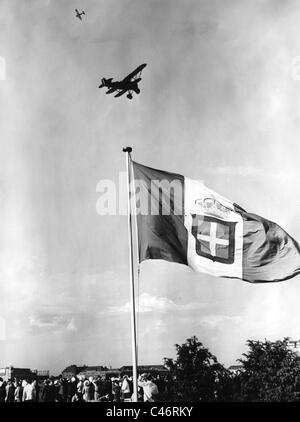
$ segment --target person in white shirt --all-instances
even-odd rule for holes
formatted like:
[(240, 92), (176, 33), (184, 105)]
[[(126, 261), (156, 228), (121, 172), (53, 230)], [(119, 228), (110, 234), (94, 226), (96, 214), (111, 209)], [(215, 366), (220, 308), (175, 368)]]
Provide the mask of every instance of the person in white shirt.
[(153, 382), (150, 375), (148, 374), (143, 374), (139, 376), (138, 381), (138, 385), (143, 388), (144, 396), (144, 402), (153, 402), (157, 401), (158, 395), (159, 393), (157, 385)]
[(36, 392), (34, 382), (31, 385), (27, 380), (23, 380), (22, 384), (23, 388), (23, 401), (35, 401), (36, 397)]
[(121, 385), (121, 392), (123, 401), (129, 398), (130, 398), (131, 395), (129, 383), (126, 374), (123, 378)]

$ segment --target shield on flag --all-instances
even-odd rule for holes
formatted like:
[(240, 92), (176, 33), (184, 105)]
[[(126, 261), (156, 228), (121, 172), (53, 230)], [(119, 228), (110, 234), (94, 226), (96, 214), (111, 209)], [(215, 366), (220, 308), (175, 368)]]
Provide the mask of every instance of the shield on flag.
[(192, 234), (196, 240), (196, 253), (200, 256), (204, 257), (213, 261), (225, 264), (231, 264), (234, 262), (235, 240), (235, 230), (236, 222), (224, 221), (218, 219), (210, 216), (204, 215), (191, 214), (192, 216)]

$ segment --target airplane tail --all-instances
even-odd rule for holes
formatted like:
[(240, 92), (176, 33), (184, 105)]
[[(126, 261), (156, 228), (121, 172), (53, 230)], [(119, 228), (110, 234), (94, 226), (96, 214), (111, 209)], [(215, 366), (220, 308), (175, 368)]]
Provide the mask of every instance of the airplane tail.
[(109, 78), (109, 79), (102, 78), (101, 81), (101, 85), (99, 85), (99, 88), (105, 87), (105, 86), (109, 87), (109, 85), (112, 81), (113, 78)]

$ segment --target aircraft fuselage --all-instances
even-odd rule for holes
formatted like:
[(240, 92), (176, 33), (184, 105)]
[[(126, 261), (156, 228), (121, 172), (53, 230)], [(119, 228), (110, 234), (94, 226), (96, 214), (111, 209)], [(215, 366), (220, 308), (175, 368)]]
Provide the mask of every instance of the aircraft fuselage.
[(137, 87), (138, 82), (142, 81), (141, 80), (141, 78), (139, 78), (133, 81), (123, 82), (125, 81), (106, 81), (108, 82), (104, 85), (110, 88), (132, 90)]

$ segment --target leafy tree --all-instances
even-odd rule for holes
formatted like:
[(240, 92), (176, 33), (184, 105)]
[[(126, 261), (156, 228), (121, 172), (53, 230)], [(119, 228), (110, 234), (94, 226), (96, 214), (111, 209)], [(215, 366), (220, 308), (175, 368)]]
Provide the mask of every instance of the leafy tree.
[(77, 365), (73, 364), (68, 366), (61, 372), (73, 372), (75, 375), (78, 371), (78, 369)]
[(243, 354), (244, 358), (239, 360), (243, 366), (243, 370), (240, 375), (242, 401), (271, 402), (300, 401), (300, 373), (299, 362), (297, 354), (288, 348), (288, 337), (281, 341), (270, 342), (266, 340), (265, 342), (250, 340), (247, 343), (250, 350), (248, 353)]
[(173, 381), (172, 389), (170, 390), (171, 394), (167, 399), (171, 401), (209, 401), (224, 400), (227, 393), (224, 387), (224, 382), (229, 380), (228, 372), (217, 360), (215, 356), (210, 353), (208, 349), (204, 347), (202, 343), (198, 341), (197, 337), (193, 336), (181, 345), (176, 344), (177, 359), (164, 358), (165, 364), (170, 370), (170, 374)]

